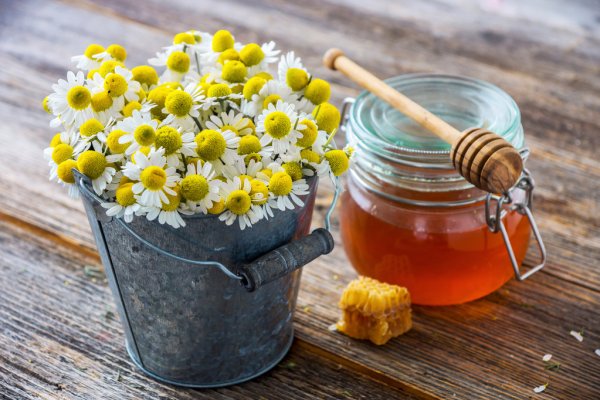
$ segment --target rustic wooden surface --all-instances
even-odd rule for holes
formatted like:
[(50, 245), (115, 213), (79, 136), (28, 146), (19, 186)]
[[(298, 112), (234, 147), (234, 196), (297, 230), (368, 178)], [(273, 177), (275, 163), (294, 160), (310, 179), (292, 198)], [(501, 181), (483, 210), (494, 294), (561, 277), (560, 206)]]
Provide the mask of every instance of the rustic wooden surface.
[[(593, 353), (600, 345), (600, 163), (600, 5), (596, 0), (560, 1), (451, 1), (421, 2), (373, 0), (312, 0), (289, 2), (281, 0), (173, 1), (0, 1), (0, 398), (19, 399), (123, 398), (314, 398), (523, 399), (600, 399), (600, 357)], [(137, 371), (125, 353), (122, 332), (107, 285), (102, 277), (87, 273), (83, 266), (100, 264), (81, 203), (69, 199), (58, 186), (47, 181), (47, 168), (41, 153), (54, 132), (48, 126), (48, 117), (39, 107), (52, 82), (65, 73), (71, 55), (81, 53), (88, 43), (121, 43), (129, 50), (131, 63), (142, 63), (175, 32), (193, 28), (214, 31), (222, 26), (230, 29), (243, 41), (275, 39), (281, 49), (295, 49), (313, 71), (334, 83), (334, 102), (358, 92), (347, 80), (319, 65), (323, 50), (335, 45), (382, 77), (417, 71), (457, 73), (489, 80), (512, 94), (521, 108), (526, 135), (533, 154), (528, 164), (537, 181), (535, 214), (549, 251), (548, 266), (525, 283), (512, 282), (487, 298), (461, 306), (436, 308), (414, 307), (414, 330), (381, 348), (327, 331), (339, 314), (336, 303), (341, 289), (355, 275), (336, 236), (337, 250), (305, 268), (296, 321), (296, 340), (291, 352), (277, 368), (259, 379), (234, 387), (207, 391), (185, 390), (156, 383)], [(550, 352), (561, 368), (546, 371), (541, 356)], [(323, 189), (316, 224), (331, 194)], [(569, 335), (569, 330), (585, 331), (582, 344)], [(549, 382), (546, 392), (534, 395), (533, 387)], [(530, 266), (536, 259), (533, 247), (526, 262)]]

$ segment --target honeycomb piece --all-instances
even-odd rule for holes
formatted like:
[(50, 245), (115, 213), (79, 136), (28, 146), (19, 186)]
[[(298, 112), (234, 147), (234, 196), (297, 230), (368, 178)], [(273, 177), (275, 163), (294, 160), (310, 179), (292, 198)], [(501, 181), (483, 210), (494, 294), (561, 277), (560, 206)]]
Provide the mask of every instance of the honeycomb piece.
[(410, 304), (410, 294), (406, 288), (381, 282), (367, 277), (361, 277), (349, 283), (342, 295), (339, 305), (343, 312), (342, 318), (336, 325), (337, 329), (349, 336), (358, 339), (368, 339), (375, 344), (380, 345), (384, 344), (390, 339), (406, 332), (411, 328), (412, 324)]

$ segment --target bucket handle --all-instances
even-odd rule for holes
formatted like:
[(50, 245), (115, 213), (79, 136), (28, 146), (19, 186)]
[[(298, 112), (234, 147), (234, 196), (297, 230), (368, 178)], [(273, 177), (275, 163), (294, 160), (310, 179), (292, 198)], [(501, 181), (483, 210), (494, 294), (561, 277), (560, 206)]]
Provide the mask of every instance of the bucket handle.
[[(325, 216), (325, 228), (317, 228), (308, 235), (274, 249), (253, 261), (242, 266), (237, 274), (223, 264), (217, 261), (194, 260), (176, 255), (152, 243), (138, 234), (124, 221), (120, 218), (114, 218), (126, 231), (146, 246), (164, 256), (189, 264), (216, 267), (230, 278), (240, 281), (241, 285), (245, 287), (247, 291), (252, 292), (261, 286), (284, 276), (302, 267), (322, 255), (330, 253), (334, 246), (334, 241), (330, 232), (331, 216), (338, 199), (341, 185), (336, 177), (334, 196)], [(103, 201), (89, 189), (89, 179), (74, 168), (73, 172), (77, 179), (78, 186), (85, 196), (96, 201)]]

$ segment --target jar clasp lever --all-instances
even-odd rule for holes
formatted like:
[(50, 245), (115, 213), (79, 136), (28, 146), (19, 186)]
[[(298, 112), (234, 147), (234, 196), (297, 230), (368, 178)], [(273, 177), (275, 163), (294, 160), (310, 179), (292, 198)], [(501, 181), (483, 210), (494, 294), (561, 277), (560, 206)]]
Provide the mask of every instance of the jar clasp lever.
[[(494, 233), (501, 232), (517, 281), (523, 281), (544, 267), (546, 262), (547, 256), (546, 249), (532, 213), (532, 194), (535, 184), (530, 172), (525, 168), (522, 175), (513, 188), (507, 192), (500, 196), (491, 193), (486, 196), (485, 207), (486, 222), (490, 231)], [(502, 220), (507, 213), (502, 205), (510, 205), (510, 209), (526, 216), (531, 227), (541, 256), (541, 260), (539, 264), (533, 267), (525, 273), (521, 273), (520, 268), (518, 264), (505, 226)], [(524, 202), (514, 202), (510, 194), (517, 189), (524, 190), (526, 195)], [(492, 211), (492, 202), (496, 203), (494, 211)]]

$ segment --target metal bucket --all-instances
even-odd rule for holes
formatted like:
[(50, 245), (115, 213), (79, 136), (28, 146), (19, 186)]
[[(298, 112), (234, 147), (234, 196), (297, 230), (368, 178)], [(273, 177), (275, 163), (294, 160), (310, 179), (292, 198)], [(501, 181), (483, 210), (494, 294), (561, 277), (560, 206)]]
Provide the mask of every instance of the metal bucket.
[(237, 225), (227, 226), (214, 215), (197, 215), (185, 217), (186, 227), (177, 229), (138, 217), (128, 224), (117, 218), (108, 217), (100, 205), (101, 199), (92, 192), (87, 178), (75, 172), (85, 208), (118, 310), (126, 337), (126, 347), (134, 363), (147, 374), (160, 381), (187, 387), (216, 387), (236, 384), (253, 378), (271, 369), (285, 356), (293, 341), (293, 317), (299, 286), (302, 266), (313, 259), (332, 250), (333, 241), (327, 229), (317, 229), (308, 236), (317, 188), (317, 178), (309, 179), (310, 194), (304, 197), (305, 206), (291, 211), (276, 211), (274, 217), (261, 221), (242, 232)]

